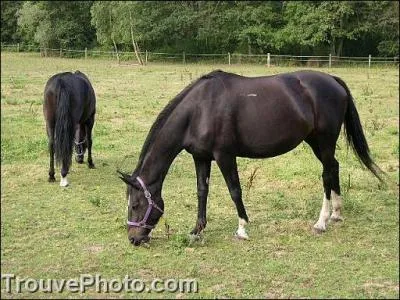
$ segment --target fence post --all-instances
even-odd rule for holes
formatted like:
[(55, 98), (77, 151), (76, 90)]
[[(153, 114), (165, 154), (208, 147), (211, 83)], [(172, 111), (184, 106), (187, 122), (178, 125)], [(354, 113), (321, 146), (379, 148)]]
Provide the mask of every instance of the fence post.
[(148, 58), (148, 53), (146, 49), (145, 51), (145, 63), (147, 66)]
[(59, 56), (62, 57), (62, 48), (60, 46), (60, 51)]
[(270, 65), (270, 53), (267, 53), (267, 66), (269, 69)]
[(229, 51), (228, 54), (228, 64), (231, 65), (231, 55)]
[(17, 46), (17, 52), (21, 51), (20, 50), (20, 43), (18, 43)]
[(371, 55), (369, 55), (368, 62), (368, 66), (370, 69), (371, 63)]
[(332, 55), (330, 52), (329, 57), (329, 68), (331, 68), (332, 62)]
[(85, 47), (85, 61), (87, 58), (87, 47)]
[(185, 64), (185, 52), (183, 52), (183, 64)]

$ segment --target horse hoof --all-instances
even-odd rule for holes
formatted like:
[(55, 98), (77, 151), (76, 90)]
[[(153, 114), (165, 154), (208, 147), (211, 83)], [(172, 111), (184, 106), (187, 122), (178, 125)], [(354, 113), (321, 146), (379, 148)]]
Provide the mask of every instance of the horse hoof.
[(61, 178), (60, 185), (62, 187), (67, 187), (69, 184), (68, 179), (66, 177), (62, 177), (64, 178)]
[(236, 232), (234, 236), (236, 236), (234, 237), (240, 240), (249, 240), (249, 237), (247, 233), (245, 232), (240, 232), (242, 233)]
[(200, 234), (191, 234), (193, 233), (189, 234), (189, 241), (192, 242), (199, 241), (201, 238)]
[(89, 169), (95, 169), (95, 165), (93, 163), (88, 165)]
[(323, 234), (326, 230), (325, 228), (317, 227), (319, 226), (314, 226), (313, 228), (313, 232), (318, 235), (319, 235)]
[(337, 222), (342, 222), (344, 221), (343, 217), (339, 216), (331, 216), (330, 219), (331, 221), (336, 223)]
[(52, 183), (56, 181), (55, 177), (49, 177), (48, 180), (48, 182)]

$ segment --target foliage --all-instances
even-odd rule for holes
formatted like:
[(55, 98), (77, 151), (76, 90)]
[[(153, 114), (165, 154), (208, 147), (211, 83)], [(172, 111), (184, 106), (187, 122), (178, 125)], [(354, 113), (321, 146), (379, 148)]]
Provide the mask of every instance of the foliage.
[(356, 56), (368, 54), (394, 56), (398, 55), (399, 33), (399, 5), (397, 1), (233, 1), (66, 1), (59, 2), (48, 1), (2, 2), (2, 43), (12, 43), (21, 38), (24, 43), (35, 43), (52, 47), (89, 48), (96, 45), (107, 48), (116, 47), (122, 50), (133, 50), (133, 38), (141, 49), (156, 51), (202, 53), (224, 53), (228, 52), (253, 53), (302, 54), (306, 55), (331, 53), (338, 56)]
[(1, 4), (1, 41), (11, 43), (18, 42), (19, 38), (17, 30), (17, 20), (16, 15), (18, 10), (22, 5), (22, 1), (2, 1)]
[(53, 1), (35, 2), (25, 1), (18, 13), (18, 24), (25, 41), (33, 42), (42, 46), (51, 47), (78, 48), (82, 49), (91, 45), (94, 35), (94, 29), (90, 24), (90, 14), (89, 9), (92, 4), (90, 1), (67, 1), (57, 2)]

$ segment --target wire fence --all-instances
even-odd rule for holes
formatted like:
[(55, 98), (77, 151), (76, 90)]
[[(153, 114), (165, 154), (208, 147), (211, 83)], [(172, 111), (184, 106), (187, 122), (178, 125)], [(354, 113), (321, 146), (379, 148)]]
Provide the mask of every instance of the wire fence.
[[(367, 57), (339, 57), (331, 55), (319, 56), (278, 55), (269, 53), (265, 54), (245, 54), (235, 53), (213, 54), (173, 53), (144, 51), (138, 52), (144, 64), (155, 63), (180, 63), (184, 64), (188, 63), (207, 64), (263, 64), (268, 67), (279, 66), (295, 66), (318, 67), (335, 67), (350, 66), (369, 67), (386, 65), (389, 66), (399, 66), (399, 57), (374, 57), (370, 55)], [(121, 64), (136, 64), (137, 60), (135, 52), (90, 50), (86, 48), (84, 50), (64, 49), (56, 49), (43, 47), (39, 47), (34, 45), (16, 44), (12, 45), (6, 44), (1, 44), (1, 50), (8, 52), (32, 52), (39, 53), (43, 57), (55, 57), (76, 58), (91, 59), (98, 58), (115, 60)]]

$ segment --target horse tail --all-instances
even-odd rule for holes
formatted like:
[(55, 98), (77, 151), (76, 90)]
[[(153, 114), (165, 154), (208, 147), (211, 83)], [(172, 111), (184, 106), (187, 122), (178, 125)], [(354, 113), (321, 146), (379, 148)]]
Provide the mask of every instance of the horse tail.
[(60, 77), (57, 82), (56, 95), (56, 111), (55, 134), (54, 145), (56, 163), (62, 162), (66, 166), (70, 166), (72, 159), (74, 132), (73, 119), (72, 121), (70, 102), (70, 94), (65, 82)]
[(370, 156), (370, 152), (368, 144), (363, 131), (358, 112), (355, 105), (354, 100), (349, 89), (346, 84), (343, 80), (337, 77), (333, 76), (336, 81), (344, 88), (348, 96), (348, 104), (347, 109), (345, 115), (344, 127), (347, 140), (362, 163), (382, 182), (384, 181), (380, 175), (385, 173), (377, 166)]

